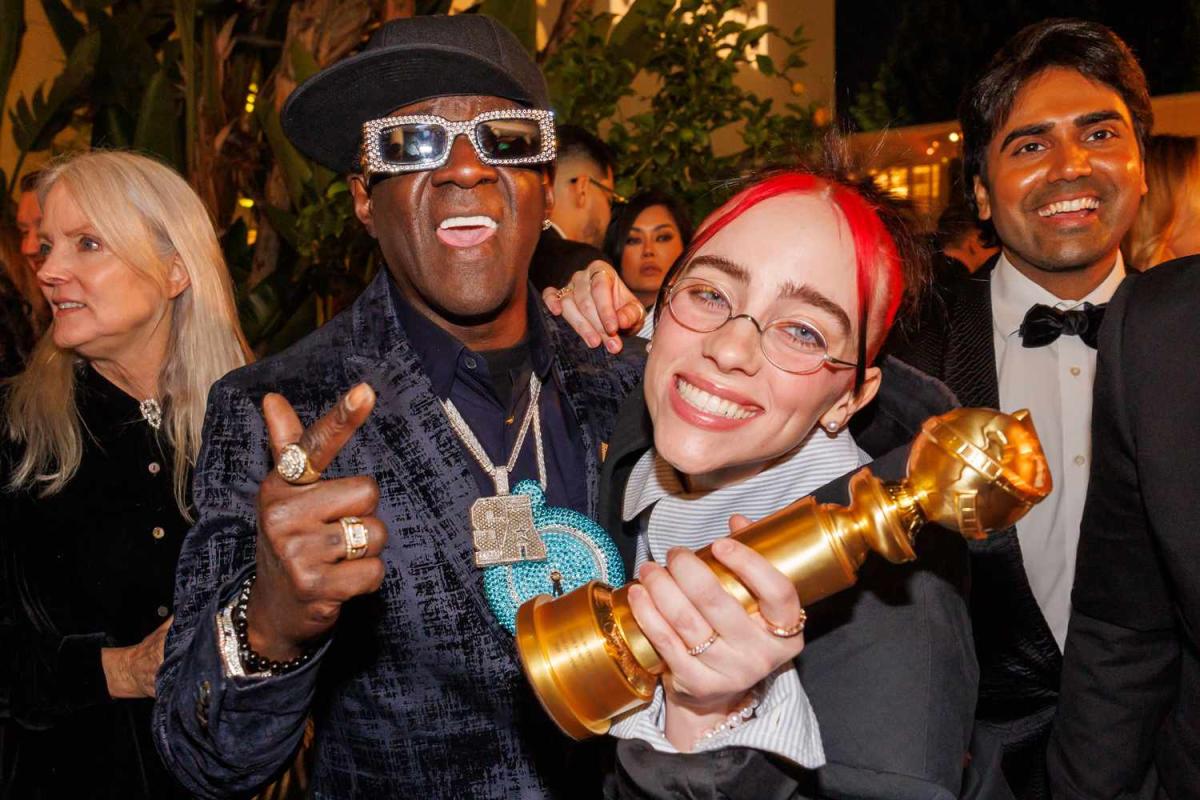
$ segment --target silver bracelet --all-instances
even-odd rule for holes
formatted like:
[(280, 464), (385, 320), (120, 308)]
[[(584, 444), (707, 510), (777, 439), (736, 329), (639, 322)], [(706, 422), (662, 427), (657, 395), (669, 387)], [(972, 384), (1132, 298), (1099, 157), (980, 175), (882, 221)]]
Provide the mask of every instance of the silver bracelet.
[(693, 746), (693, 750), (703, 743), (730, 732), (754, 718), (761, 701), (761, 696), (757, 689), (752, 692), (748, 701), (739, 708), (728, 714), (721, 723), (702, 732), (697, 738)]

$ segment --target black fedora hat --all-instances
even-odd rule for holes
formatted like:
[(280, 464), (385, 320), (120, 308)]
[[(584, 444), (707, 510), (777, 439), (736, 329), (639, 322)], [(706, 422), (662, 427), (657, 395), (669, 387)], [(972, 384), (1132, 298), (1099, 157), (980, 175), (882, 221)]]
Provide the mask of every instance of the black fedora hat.
[(454, 95), (480, 95), (507, 98), (531, 108), (550, 108), (546, 81), (527, 51), (510, 31), (490, 17), (474, 14), (450, 16), (432, 15), (390, 21), (379, 28), (362, 51), (334, 64), (305, 81), (293, 91), (284, 105), (281, 121), (285, 134), (301, 152), (327, 167), (342, 173), (356, 171), (362, 124), (408, 104), (435, 97)]

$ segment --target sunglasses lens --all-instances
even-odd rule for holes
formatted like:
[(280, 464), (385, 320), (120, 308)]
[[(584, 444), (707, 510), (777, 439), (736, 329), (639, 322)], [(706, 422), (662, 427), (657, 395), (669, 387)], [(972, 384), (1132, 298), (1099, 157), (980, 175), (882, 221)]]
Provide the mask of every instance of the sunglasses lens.
[(447, 131), (439, 125), (409, 123), (387, 130), (380, 134), (380, 151), (385, 161), (400, 165), (412, 165), (436, 160), (445, 152), (447, 145)]
[(539, 155), (543, 145), (540, 126), (536, 120), (514, 119), (497, 119), (479, 123), (476, 128), (476, 135), (483, 153), (489, 158), (502, 161), (534, 157)]

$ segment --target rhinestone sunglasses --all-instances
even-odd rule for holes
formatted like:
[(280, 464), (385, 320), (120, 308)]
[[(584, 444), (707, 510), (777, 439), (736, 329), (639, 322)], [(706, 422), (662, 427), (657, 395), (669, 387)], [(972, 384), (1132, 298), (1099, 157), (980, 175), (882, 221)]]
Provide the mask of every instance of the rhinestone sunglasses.
[(361, 164), (364, 175), (368, 180), (375, 175), (391, 175), (439, 168), (448, 161), (454, 141), (461, 135), (467, 136), (481, 162), (491, 166), (518, 166), (553, 162), (556, 155), (556, 145), (553, 112), (539, 109), (513, 109), (482, 113), (470, 120), (452, 121), (436, 115), (409, 115), (388, 117), (367, 121), (362, 128)]

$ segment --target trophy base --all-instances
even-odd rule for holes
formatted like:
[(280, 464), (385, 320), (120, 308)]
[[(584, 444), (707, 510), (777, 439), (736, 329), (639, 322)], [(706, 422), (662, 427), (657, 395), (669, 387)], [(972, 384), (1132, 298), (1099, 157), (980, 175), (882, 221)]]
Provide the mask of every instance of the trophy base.
[(523, 667), (543, 708), (562, 730), (576, 740), (607, 733), (613, 717), (644, 705), (652, 699), (657, 678), (638, 663), (623, 636), (613, 608), (613, 589), (595, 581), (558, 599), (543, 595), (526, 602), (518, 611), (516, 642)]

